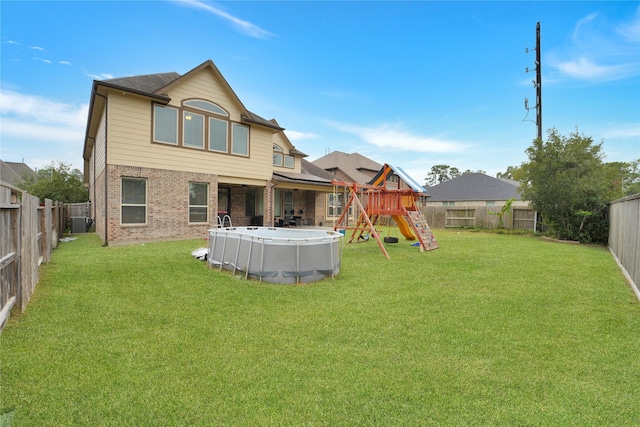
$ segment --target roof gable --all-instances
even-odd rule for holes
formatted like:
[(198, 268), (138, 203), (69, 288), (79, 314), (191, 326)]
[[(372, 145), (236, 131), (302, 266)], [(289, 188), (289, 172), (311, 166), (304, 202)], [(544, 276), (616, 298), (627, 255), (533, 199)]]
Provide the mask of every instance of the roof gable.
[[(317, 166), (327, 171), (335, 170), (339, 170), (348, 177), (351, 181), (359, 183), (365, 183), (370, 181), (371, 177), (382, 168), (382, 165), (358, 153), (346, 153), (338, 151), (337, 150), (312, 162)], [(362, 171), (369, 171), (371, 174), (367, 174)]]
[(229, 95), (233, 102), (238, 104), (245, 115), (252, 116), (245, 107), (222, 74), (212, 61), (209, 59), (181, 76), (169, 82), (164, 86), (157, 89), (154, 93), (158, 95), (166, 94), (174, 87), (180, 84), (184, 81), (199, 73), (206, 72), (212, 73), (215, 79), (225, 92)]
[(428, 192), (430, 195), (429, 201), (493, 201), (514, 199), (521, 200), (521, 195), (517, 192), (519, 183), (515, 181), (495, 178), (481, 173), (468, 173), (428, 188)]

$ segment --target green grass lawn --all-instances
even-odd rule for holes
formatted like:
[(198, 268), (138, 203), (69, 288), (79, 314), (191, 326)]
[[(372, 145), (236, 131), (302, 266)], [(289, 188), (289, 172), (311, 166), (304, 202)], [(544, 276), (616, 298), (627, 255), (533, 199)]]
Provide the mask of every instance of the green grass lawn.
[(267, 425), (316, 426), (392, 425), (619, 426), (640, 424), (640, 305), (608, 251), (599, 247), (558, 244), (531, 237), (435, 230), (442, 248), (422, 254), (407, 241), (387, 246), (391, 259), (385, 259), (375, 242), (344, 245), (341, 272), (336, 278), (305, 285), (273, 285), (247, 281), (213, 270), (191, 257), (190, 251), (207, 243), (198, 240), (103, 248), (95, 235), (84, 235), (74, 242), (62, 243), (42, 271), (41, 281), (24, 315), (14, 313), (0, 338), (0, 412), (12, 412), (14, 426), (157, 426), (216, 425), (257, 426)]

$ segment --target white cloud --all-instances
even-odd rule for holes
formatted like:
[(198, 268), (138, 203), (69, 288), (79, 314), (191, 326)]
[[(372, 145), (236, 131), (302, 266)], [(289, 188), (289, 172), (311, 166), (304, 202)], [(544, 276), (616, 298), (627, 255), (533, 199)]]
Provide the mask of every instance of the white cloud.
[(632, 64), (608, 65), (600, 65), (595, 63), (589, 58), (583, 56), (568, 62), (559, 62), (554, 65), (558, 70), (567, 76), (579, 79), (588, 80), (613, 80), (634, 75), (638, 71), (636, 66)]
[(78, 126), (85, 127), (88, 110), (88, 104), (82, 104), (78, 105), (62, 103), (50, 100), (46, 98), (24, 94), (13, 91), (2, 90), (0, 93), (0, 110), (3, 120), (3, 133), (6, 128), (6, 120), (11, 119), (27, 123), (43, 123), (55, 125), (61, 127), (73, 127)]
[(315, 134), (308, 132), (301, 132), (289, 130), (285, 130), (285, 133), (290, 140), (293, 141), (298, 141), (308, 139), (314, 139), (319, 137)]
[(17, 160), (24, 159), (32, 167), (40, 167), (50, 164), (53, 160), (66, 162), (79, 169), (83, 168), (82, 151), (88, 108), (88, 104), (76, 104), (57, 102), (46, 98), (21, 93), (15, 91), (1, 90), (0, 95), (0, 119), (2, 123), (0, 130), (0, 139), (2, 143), (2, 156), (7, 159), (11, 158)]
[(45, 52), (47, 51), (43, 48), (39, 46), (30, 46), (30, 49), (39, 51), (44, 52)]
[(377, 147), (383, 149), (419, 152), (442, 153), (456, 152), (464, 149), (464, 144), (454, 141), (439, 138), (439, 137), (415, 135), (403, 129), (397, 124), (392, 124), (384, 123), (376, 127), (365, 127), (354, 125), (334, 122), (330, 122), (329, 125), (341, 131), (355, 135), (364, 141)]
[(638, 54), (638, 47), (640, 43), (640, 7), (631, 19), (611, 25), (607, 22), (607, 18), (595, 13), (590, 14), (579, 20), (574, 27), (567, 45), (551, 50), (547, 57), (544, 65), (551, 66), (551, 80), (546, 78), (547, 82), (556, 80), (560, 77), (598, 82), (624, 79), (640, 74), (640, 58)]
[(611, 126), (602, 132), (604, 140), (612, 139), (625, 138), (635, 138), (640, 139), (640, 123), (621, 123)]
[(2, 134), (3, 138), (20, 137), (18, 138), (35, 141), (55, 142), (65, 144), (78, 144), (79, 141), (83, 141), (84, 127), (77, 127), (61, 125), (57, 125), (53, 123), (47, 123), (29, 122), (11, 118), (7, 119), (3, 118)]
[(113, 79), (114, 77), (112, 74), (108, 73), (93, 74), (85, 70), (85, 75), (95, 80), (104, 80)]
[(62, 60), (63, 61), (58, 61), (59, 64), (64, 65), (74, 65), (71, 62)]
[(249, 22), (239, 19), (223, 10), (212, 5), (211, 4), (196, 0), (175, 0), (177, 3), (209, 12), (228, 21), (241, 32), (249, 36), (262, 39), (271, 36), (272, 34)]
[(634, 18), (629, 22), (621, 23), (616, 29), (618, 33), (628, 41), (637, 45), (640, 41), (640, 6), (636, 11)]

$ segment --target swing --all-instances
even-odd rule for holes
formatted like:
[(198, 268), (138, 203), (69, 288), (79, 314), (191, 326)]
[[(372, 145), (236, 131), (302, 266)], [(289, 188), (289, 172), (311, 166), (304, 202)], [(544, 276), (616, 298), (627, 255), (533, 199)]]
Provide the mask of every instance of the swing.
[(386, 219), (387, 234), (388, 235), (383, 238), (384, 243), (386, 243), (393, 244), (398, 243), (399, 240), (397, 236), (397, 227), (393, 227), (395, 231), (394, 232), (394, 236), (391, 236), (391, 228), (392, 228), (389, 224), (389, 220), (391, 218), (387, 216)]

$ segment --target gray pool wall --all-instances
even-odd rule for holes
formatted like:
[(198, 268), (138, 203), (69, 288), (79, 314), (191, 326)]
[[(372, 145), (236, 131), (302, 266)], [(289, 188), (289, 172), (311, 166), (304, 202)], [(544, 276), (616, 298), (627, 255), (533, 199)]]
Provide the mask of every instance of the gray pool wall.
[(209, 230), (208, 252), (207, 257), (210, 267), (231, 271), (235, 274), (239, 273), (245, 278), (256, 279), (264, 282), (285, 284), (306, 283), (320, 280), (326, 277), (333, 277), (339, 273), (341, 262), (341, 233), (330, 230), (316, 229), (299, 229), (264, 227), (226, 227)]

